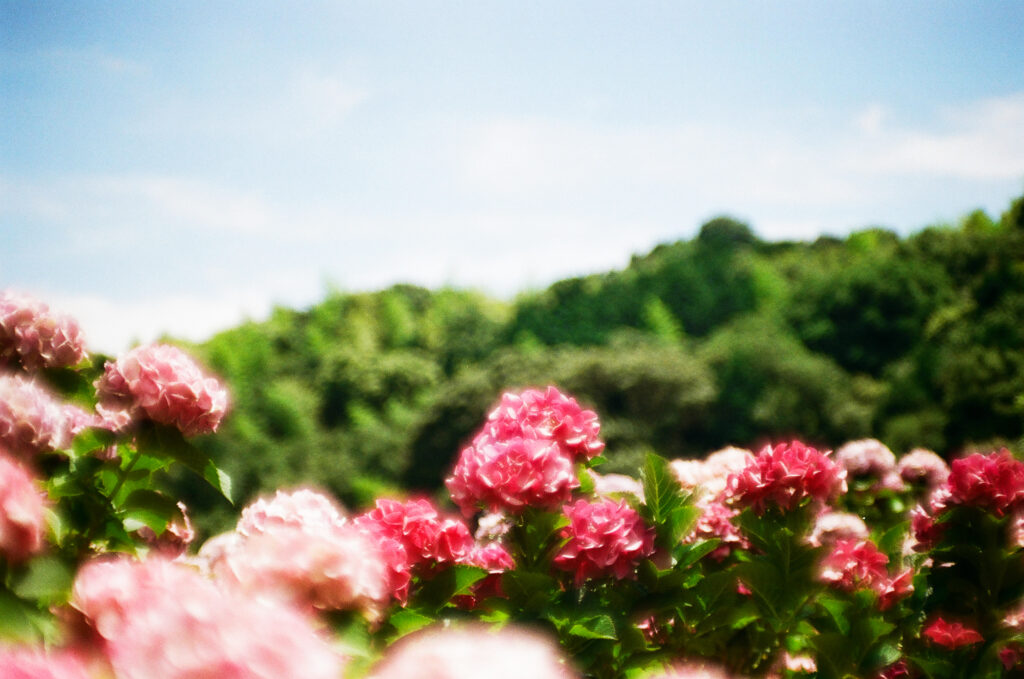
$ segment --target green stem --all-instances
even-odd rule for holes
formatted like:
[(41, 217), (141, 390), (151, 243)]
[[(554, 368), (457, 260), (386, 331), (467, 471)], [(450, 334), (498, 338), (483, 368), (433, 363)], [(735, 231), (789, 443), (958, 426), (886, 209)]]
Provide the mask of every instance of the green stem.
[(108, 499), (114, 509), (116, 509), (116, 498), (118, 493), (124, 485), (128, 475), (142, 456), (140, 452), (136, 451), (134, 457), (129, 461), (128, 465), (118, 472), (118, 480), (114, 487), (108, 496)]

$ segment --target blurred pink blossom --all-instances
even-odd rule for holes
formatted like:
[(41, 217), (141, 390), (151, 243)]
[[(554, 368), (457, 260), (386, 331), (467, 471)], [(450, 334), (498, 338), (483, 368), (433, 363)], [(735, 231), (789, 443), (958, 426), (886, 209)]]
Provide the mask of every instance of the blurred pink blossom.
[(309, 488), (301, 488), (291, 491), (277, 490), (272, 498), (261, 497), (243, 508), (235, 529), (243, 535), (249, 536), (265, 532), (269, 529), (277, 527), (296, 527), (313, 533), (339, 527), (346, 522), (344, 510), (332, 499), (323, 493)]
[(154, 344), (137, 347), (113, 362), (106, 362), (104, 375), (95, 383), (103, 411), (129, 410), (134, 413), (140, 412), (157, 423), (175, 426), (188, 436), (215, 432), (228, 409), (228, 391), (214, 378), (206, 376), (195, 362), (181, 350), (171, 345)]
[(807, 542), (813, 546), (819, 546), (831, 544), (840, 539), (866, 539), (869, 534), (869, 529), (861, 517), (853, 513), (833, 511), (823, 511), (816, 519), (811, 533)]
[(1000, 517), (1009, 513), (1024, 504), (1024, 463), (1015, 459), (1005, 448), (999, 452), (985, 455), (977, 453), (953, 461), (947, 484), (948, 493), (947, 506), (966, 506), (980, 508)]
[(974, 629), (966, 626), (959, 622), (947, 622), (942, 616), (937, 616), (923, 629), (922, 634), (935, 644), (950, 649), (954, 649), (984, 641), (983, 637)]
[(909, 483), (922, 483), (929, 487), (935, 487), (946, 482), (950, 472), (949, 466), (944, 459), (932, 451), (917, 447), (901, 457), (897, 464), (897, 472), (903, 480)]
[(45, 508), (44, 495), (36, 485), (34, 478), (23, 466), (0, 448), (0, 556), (12, 562), (22, 561), (42, 550), (46, 525), (44, 512)]
[(876, 480), (874, 488), (878, 489), (901, 490), (903, 486), (903, 482), (896, 470), (896, 459), (894, 453), (881, 442), (875, 439), (862, 439), (849, 442), (838, 449), (833, 457), (834, 461), (846, 469), (848, 481), (858, 477), (869, 477)]
[(721, 543), (708, 555), (719, 562), (725, 558), (735, 549), (749, 549), (749, 542), (732, 520), (739, 512), (719, 501), (711, 501), (697, 506), (703, 506), (703, 513), (697, 521), (691, 534), (684, 538), (684, 542), (692, 542), (714, 538), (720, 539)]
[(90, 669), (91, 663), (79, 653), (72, 650), (47, 650), (41, 647), (23, 646), (0, 646), (0, 678), (5, 679), (89, 679), (94, 676)]
[(637, 512), (623, 501), (614, 501), (610, 499), (600, 499), (594, 502), (579, 500), (562, 508), (571, 523), (562, 530), (562, 536), (569, 539), (552, 561), (556, 567), (573, 573), (577, 587), (586, 579), (615, 575), (618, 580), (633, 576), (635, 568), (641, 559), (653, 553), (654, 530), (645, 525)]
[(86, 355), (85, 344), (78, 322), (66, 315), (52, 313), (47, 305), (29, 296), (7, 290), (0, 293), (0, 365), (6, 364), (16, 357), (25, 370), (34, 371), (43, 368), (66, 367), (79, 363)]
[(189, 566), (159, 558), (141, 562), (124, 557), (89, 562), (80, 569), (74, 584), (72, 602), (102, 638), (103, 647), (118, 679), (276, 679), (301, 676), (305, 679), (336, 679), (341, 676), (344, 660), (313, 625), (313, 621), (291, 606), (217, 585)]
[(41, 452), (49, 452), (65, 448), (70, 444), (73, 432), (81, 429), (83, 424), (88, 416), (84, 412), (60, 402), (45, 388), (32, 379), (18, 374), (0, 373), (0, 443), (5, 444), (12, 453), (25, 457)]
[(499, 630), (491, 630), (479, 624), (454, 628), (432, 628), (409, 635), (390, 647), (382, 659), (370, 672), (369, 679), (511, 679), (572, 679), (577, 676), (563, 658), (554, 642), (534, 632), (507, 626)]

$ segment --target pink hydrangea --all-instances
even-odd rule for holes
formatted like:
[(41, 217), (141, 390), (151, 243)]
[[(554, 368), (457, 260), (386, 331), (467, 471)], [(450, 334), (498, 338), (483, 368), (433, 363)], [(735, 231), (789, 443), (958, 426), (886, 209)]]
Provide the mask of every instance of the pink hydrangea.
[(47, 305), (29, 296), (4, 290), (0, 295), (0, 366), (17, 359), (25, 370), (34, 371), (42, 368), (65, 367), (79, 363), (86, 355), (84, 339), (77, 321), (67, 315), (52, 313)]
[(494, 631), (479, 624), (453, 628), (435, 627), (409, 635), (388, 648), (380, 662), (369, 673), (370, 679), (496, 679), (573, 679), (577, 676), (560, 653), (555, 642), (534, 632), (509, 626)]
[(974, 629), (966, 626), (959, 622), (948, 622), (939, 616), (924, 628), (923, 634), (933, 643), (951, 650), (970, 645), (984, 641), (983, 637)]
[(728, 490), (733, 502), (739, 505), (753, 507), (756, 512), (761, 513), (770, 505), (785, 511), (792, 510), (808, 499), (817, 504), (823, 504), (846, 491), (846, 472), (826, 455), (798, 441), (764, 448), (743, 470), (728, 477)]
[(705, 460), (673, 460), (670, 464), (670, 468), (681, 486), (687, 491), (702, 490), (705, 497), (716, 498), (726, 490), (729, 476), (744, 469), (754, 458), (750, 451), (735, 447), (727, 447), (711, 453)]
[(857, 540), (866, 539), (869, 534), (869, 529), (861, 517), (853, 513), (832, 511), (824, 511), (818, 515), (807, 542), (813, 546), (831, 545), (840, 539), (853, 539)]
[(44, 496), (38, 488), (32, 475), (20, 464), (8, 455), (0, 448), (0, 556), (12, 562), (21, 561), (37, 553), (42, 549), (46, 525), (44, 512), (45, 508)]
[(475, 545), (472, 535), (464, 522), (451, 517), (442, 517), (438, 511), (428, 500), (418, 499), (402, 502), (390, 499), (381, 498), (376, 500), (374, 509), (356, 517), (355, 523), (372, 534), (393, 538), (401, 542), (406, 550), (410, 565), (457, 563), (465, 559)]
[(346, 522), (344, 510), (332, 499), (322, 492), (307, 487), (291, 491), (278, 490), (272, 498), (260, 497), (242, 510), (236, 529), (240, 534), (248, 536), (263, 533), (272, 528), (287, 527), (294, 527), (313, 532), (320, 532), (342, 526)]
[(900, 458), (897, 464), (897, 472), (906, 483), (922, 483), (929, 487), (935, 487), (945, 483), (949, 477), (950, 469), (944, 459), (932, 451), (921, 448), (916, 448)]
[(49, 452), (66, 448), (70, 443), (73, 430), (81, 424), (66, 405), (56, 400), (49, 391), (34, 380), (17, 374), (0, 373), (0, 442), (16, 455), (30, 456), (40, 452)]
[(574, 573), (576, 585), (580, 585), (584, 580), (612, 575), (618, 579), (631, 577), (641, 559), (653, 553), (654, 530), (645, 525), (637, 512), (623, 501), (616, 501), (605, 498), (594, 502), (579, 500), (562, 508), (570, 523), (562, 531), (562, 536), (569, 539), (554, 558), (554, 564), (557, 568)]
[(688, 543), (715, 538), (721, 540), (719, 546), (708, 555), (712, 558), (719, 561), (729, 556), (735, 549), (748, 549), (750, 545), (747, 539), (733, 522), (733, 518), (740, 513), (719, 501), (710, 501), (702, 504), (703, 512), (695, 524), (693, 532), (683, 540)]
[(947, 482), (948, 497), (944, 503), (948, 506), (958, 506), (977, 507), (1000, 517), (1011, 512), (1024, 503), (1024, 463), (1013, 458), (1009, 451), (1003, 449), (999, 453), (983, 454), (974, 454), (953, 461), (950, 475)]
[(600, 427), (597, 416), (593, 411), (582, 409), (575, 399), (564, 394), (552, 385), (544, 391), (528, 389), (519, 394), (507, 392), (489, 415), (483, 431), (487, 436), (496, 441), (506, 441), (519, 438), (554, 440), (573, 458), (592, 458), (601, 452), (606, 444), (599, 438)]
[(130, 351), (115, 362), (106, 364), (104, 375), (95, 383), (103, 410), (126, 409), (136, 413), (140, 411), (148, 418), (158, 423), (175, 426), (188, 436), (215, 432), (228, 408), (228, 392), (215, 378), (206, 376), (195, 362), (181, 350), (174, 346), (157, 344), (141, 346)]
[(930, 550), (941, 538), (945, 530), (945, 526), (936, 523), (933, 516), (918, 504), (911, 512), (911, 529), (915, 542), (913, 549), (918, 552)]
[(479, 435), (471, 445), (463, 450), (457, 463), (446, 483), (452, 499), (462, 510), (466, 516), (471, 516), (481, 507), (494, 511), (518, 512), (529, 506), (553, 508), (569, 500), (572, 490), (580, 486), (571, 459), (565, 454), (558, 443), (548, 440), (532, 438), (516, 438), (498, 441)]
[(176, 519), (170, 522), (159, 536), (148, 526), (144, 526), (135, 533), (147, 544), (149, 548), (162, 555), (172, 559), (183, 557), (195, 539), (196, 534), (189, 517), (186, 505), (180, 501), (176, 503), (180, 513), (180, 520)]
[(22, 646), (0, 647), (0, 676), (4, 679), (90, 679), (93, 675), (90, 669), (90, 663), (78, 652), (71, 650), (58, 650), (48, 651), (40, 647)]
[(644, 496), (642, 484), (636, 479), (630, 476), (622, 474), (601, 474), (591, 469), (585, 471), (594, 483), (594, 494), (600, 496), (630, 496), (643, 503)]
[(471, 594), (460, 597), (459, 603), (461, 607), (469, 609), (475, 608), (478, 602), (489, 597), (504, 596), (501, 586), (501, 574), (516, 567), (514, 560), (504, 546), (497, 542), (491, 542), (481, 545), (475, 545), (468, 555), (461, 561), (462, 564), (474, 566), (488, 570), (488, 575), (473, 585)]
[(255, 597), (229, 587), (219, 587), (191, 567), (161, 559), (139, 562), (123, 558), (89, 562), (80, 569), (73, 588), (72, 605), (81, 612), (102, 640), (102, 646), (118, 679), (276, 679), (301, 676), (307, 679), (336, 679), (342, 675), (344, 661), (313, 625), (313, 620), (292, 607), (271, 599)]
[(894, 453), (881, 442), (875, 439), (862, 439), (846, 443), (837, 450), (833, 459), (847, 471), (848, 478), (861, 477), (869, 477), (875, 480), (875, 488), (882, 489), (901, 490), (903, 486), (902, 480), (896, 470), (896, 459)]
[(896, 602), (912, 593), (912, 571), (906, 570), (894, 577), (890, 577), (887, 566), (890, 559), (869, 540), (861, 539), (839, 539), (834, 544), (830, 553), (822, 559), (820, 578), (835, 587), (850, 592), (862, 589), (873, 589), (879, 597), (880, 610), (886, 610)]

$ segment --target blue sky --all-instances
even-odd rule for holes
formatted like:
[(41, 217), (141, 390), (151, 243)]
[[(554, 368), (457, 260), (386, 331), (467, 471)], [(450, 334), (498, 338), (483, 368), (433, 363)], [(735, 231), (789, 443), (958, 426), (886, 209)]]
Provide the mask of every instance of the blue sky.
[(566, 276), (620, 267), (657, 243), (691, 237), (705, 219), (724, 212), (746, 219), (761, 237), (809, 239), (880, 224), (905, 233), (982, 208), (997, 216), (1024, 188), (1024, 5), (1016, 2), (352, 2), (0, 2), (0, 286), (30, 291), (80, 318), (95, 347), (112, 352), (165, 331), (198, 340), (245, 317), (262, 318), (273, 304), (312, 304), (331, 286), (345, 290), (375, 289), (397, 282), (474, 287), (505, 298)]

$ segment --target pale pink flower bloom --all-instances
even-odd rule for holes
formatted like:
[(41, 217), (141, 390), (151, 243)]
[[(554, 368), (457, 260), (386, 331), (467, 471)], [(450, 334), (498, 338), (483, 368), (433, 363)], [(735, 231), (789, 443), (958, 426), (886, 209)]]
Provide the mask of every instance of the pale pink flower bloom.
[(375, 540), (351, 523), (328, 530), (310, 531), (294, 525), (272, 525), (265, 531), (248, 536), (242, 536), (235, 542), (221, 541), (204, 554), (210, 559), (209, 569), (218, 580), (230, 583), (249, 593), (276, 596), (299, 606), (325, 610), (358, 610), (370, 620), (378, 620), (391, 595), (387, 565)]
[(589, 459), (599, 454), (606, 444), (599, 438), (600, 427), (597, 416), (593, 411), (582, 409), (575, 399), (562, 393), (552, 385), (544, 391), (528, 389), (519, 394), (508, 392), (503, 395), (501, 401), (489, 414), (483, 430), (492, 440), (503, 441), (519, 438), (536, 438), (555, 441), (572, 457)]
[(813, 673), (817, 672), (817, 667), (815, 659), (812, 656), (803, 654), (792, 654), (785, 650), (781, 658), (782, 664), (788, 671), (798, 673)]
[(477, 542), (490, 542), (499, 540), (508, 533), (512, 526), (512, 518), (502, 512), (489, 512), (480, 516), (477, 521), (477, 529), (473, 536)]
[(949, 477), (950, 469), (944, 459), (932, 451), (921, 448), (915, 448), (900, 458), (897, 464), (897, 471), (903, 480), (909, 483), (923, 483), (929, 487), (935, 487), (945, 483)]
[(17, 358), (25, 370), (34, 371), (42, 368), (65, 367), (79, 363), (86, 355), (84, 339), (77, 321), (66, 315), (52, 313), (47, 305), (29, 296), (4, 290), (0, 295), (0, 365), (6, 364), (13, 358)]
[(5, 444), (12, 453), (26, 457), (42, 452), (49, 452), (66, 448), (70, 444), (72, 430), (81, 423), (76, 419), (70, 419), (67, 405), (58, 401), (49, 391), (34, 380), (18, 374), (0, 373), (0, 443)]
[(370, 679), (500, 679), (573, 679), (577, 676), (571, 669), (553, 641), (534, 632), (509, 626), (496, 630), (488, 629), (480, 624), (446, 629), (435, 627), (409, 635), (388, 648), (382, 660), (371, 670)]
[(840, 539), (866, 539), (869, 535), (869, 530), (865, 522), (857, 515), (852, 513), (835, 511), (824, 511), (817, 517), (811, 534), (808, 539), (808, 543), (813, 546), (819, 546), (831, 544)]
[(115, 363), (107, 362), (104, 374), (96, 383), (97, 391), (105, 410), (126, 409), (136, 413), (140, 411), (148, 418), (158, 423), (175, 426), (188, 436), (215, 432), (228, 408), (228, 392), (216, 379), (206, 376), (192, 358), (175, 346), (156, 344), (138, 347), (117, 359)]
[(644, 496), (642, 484), (635, 478), (622, 474), (601, 474), (591, 469), (587, 469), (586, 472), (594, 482), (594, 494), (598, 496), (616, 496), (629, 495), (643, 503)]
[(309, 488), (303, 488), (290, 491), (277, 490), (272, 498), (260, 497), (242, 510), (236, 529), (240, 534), (249, 536), (265, 532), (270, 528), (290, 526), (297, 527), (310, 532), (320, 532), (342, 526), (346, 523), (345, 513), (339, 504), (323, 493)]
[(41, 551), (46, 528), (44, 495), (36, 485), (34, 478), (24, 467), (8, 455), (0, 447), (0, 556), (12, 562), (21, 561)]
[(729, 476), (744, 469), (755, 457), (748, 450), (734, 447), (727, 447), (714, 452), (703, 460), (673, 460), (669, 466), (680, 485), (687, 491), (701, 490), (703, 497), (714, 499), (726, 490)]
[(479, 435), (469, 447), (465, 448), (446, 483), (452, 499), (462, 510), (464, 515), (471, 516), (480, 508), (496, 511), (518, 512), (529, 506), (553, 508), (569, 500), (571, 492), (580, 485), (570, 457), (564, 453), (559, 444), (550, 440), (531, 438), (519, 438), (497, 441)]
[(706, 476), (703, 460), (693, 459), (676, 459), (669, 462), (669, 467), (677, 481), (684, 490), (692, 491), (703, 485)]
[(894, 453), (881, 442), (875, 439), (863, 439), (849, 442), (838, 449), (834, 456), (834, 461), (846, 468), (848, 480), (857, 477), (871, 477), (877, 479), (875, 487), (893, 490), (901, 490), (903, 486), (902, 480), (896, 470), (896, 459)]
[(691, 660), (677, 663), (668, 668), (645, 676), (644, 679), (739, 679), (720, 666), (705, 661)]
[(0, 647), (0, 678), (5, 679), (89, 679), (92, 675), (89, 669), (89, 664), (80, 654), (70, 650), (56, 650), (48, 651), (42, 647), (20, 646)]
[(593, 502), (579, 500), (562, 508), (571, 523), (562, 530), (562, 536), (569, 539), (552, 561), (558, 569), (574, 572), (576, 586), (588, 579), (612, 575), (618, 579), (632, 577), (640, 560), (653, 553), (654, 530), (645, 525), (637, 512), (623, 501), (615, 501), (605, 498)]
[(798, 441), (764, 448), (743, 470), (730, 476), (727, 489), (733, 502), (741, 506), (752, 506), (756, 512), (761, 513), (769, 506), (774, 506), (784, 511), (792, 510), (807, 498), (820, 506), (846, 491), (846, 471), (826, 455)]
[(301, 676), (305, 679), (339, 679), (345, 663), (313, 625), (312, 619), (285, 604), (214, 584), (190, 567), (162, 559), (139, 562), (123, 557), (116, 559), (89, 562), (80, 569), (73, 588), (72, 605), (83, 614), (103, 640), (103, 646), (118, 679), (276, 679)]
[(718, 538), (722, 542), (708, 555), (719, 562), (728, 556), (735, 549), (749, 549), (749, 542), (732, 520), (740, 512), (729, 507), (720, 501), (713, 500), (697, 504), (703, 508), (703, 513), (697, 521), (691, 534), (685, 537), (683, 541), (689, 543), (712, 538)]

